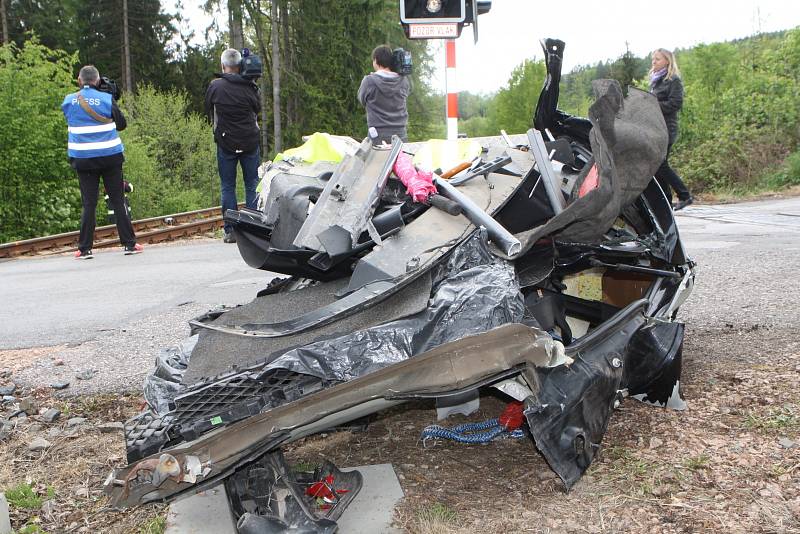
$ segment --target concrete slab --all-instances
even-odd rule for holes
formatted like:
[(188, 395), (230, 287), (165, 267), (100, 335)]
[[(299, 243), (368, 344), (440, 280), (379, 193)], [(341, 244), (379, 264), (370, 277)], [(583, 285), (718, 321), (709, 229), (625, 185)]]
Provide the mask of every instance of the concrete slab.
[(404, 495), (396, 474), (391, 464), (378, 464), (345, 469), (342, 471), (359, 470), (364, 478), (364, 485), (359, 493), (337, 522), (340, 534), (396, 534), (404, 531), (391, 527), (394, 509), (397, 503)]
[(205, 534), (209, 533), (222, 534), (236, 534), (236, 529), (228, 503), (224, 485), (223, 484), (174, 503), (170, 506), (166, 522), (165, 534)]
[(12, 534), (12, 531), (10, 521), (9, 508), (7, 500), (4, 493), (0, 493), (0, 534)]
[[(359, 493), (338, 521), (340, 534), (398, 534), (403, 531), (391, 527), (394, 509), (397, 503), (404, 495), (396, 474), (391, 464), (379, 464), (342, 469), (346, 471), (357, 470), (361, 472), (364, 478), (364, 485)], [(165, 534), (237, 534), (227, 501), (224, 486), (221, 485), (172, 504), (168, 513)]]

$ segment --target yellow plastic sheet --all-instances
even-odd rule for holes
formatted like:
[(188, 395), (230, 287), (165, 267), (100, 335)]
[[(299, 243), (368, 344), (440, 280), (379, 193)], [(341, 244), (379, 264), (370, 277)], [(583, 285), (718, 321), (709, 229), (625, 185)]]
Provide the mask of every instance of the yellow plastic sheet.
[(323, 161), (340, 162), (346, 154), (353, 154), (359, 145), (355, 141), (325, 133), (315, 132), (307, 140), (303, 145), (294, 148), (288, 149), (276, 155), (273, 161), (276, 162), (284, 160), (300, 161), (310, 163), (318, 161)]
[(421, 169), (431, 171), (439, 169), (443, 172), (453, 168), (464, 162), (473, 160), (481, 154), (482, 148), (478, 142), (472, 139), (443, 140), (439, 139), (432, 139), (427, 142), (418, 150), (413, 159), (414, 164)]

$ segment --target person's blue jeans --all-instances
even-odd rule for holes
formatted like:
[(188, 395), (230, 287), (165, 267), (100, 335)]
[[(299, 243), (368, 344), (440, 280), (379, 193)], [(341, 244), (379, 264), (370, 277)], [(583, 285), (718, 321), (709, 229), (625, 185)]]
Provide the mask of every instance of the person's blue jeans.
[[(231, 152), (222, 148), (218, 144), (217, 149), (218, 168), (221, 182), (221, 206), (224, 217), (226, 210), (237, 210), (236, 182), (237, 163), (241, 165), (245, 187), (246, 196), (245, 201), (247, 208), (256, 209), (257, 196), (256, 189), (258, 182), (258, 169), (260, 162), (260, 151), (258, 147), (251, 152), (239, 153)], [(223, 225), (225, 232), (229, 232), (232, 228), (227, 222)]]

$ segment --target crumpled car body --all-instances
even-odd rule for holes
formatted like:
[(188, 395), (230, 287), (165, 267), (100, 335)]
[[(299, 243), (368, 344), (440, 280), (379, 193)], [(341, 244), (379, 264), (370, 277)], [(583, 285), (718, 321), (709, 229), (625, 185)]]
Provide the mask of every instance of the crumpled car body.
[[(266, 173), (259, 210), (228, 211), (242, 258), (253, 267), (287, 275), (266, 287), (251, 304), (209, 312), (191, 322), (193, 338), (159, 357), (158, 368), (144, 389), (152, 408), (125, 424), (129, 465), (112, 473), (106, 483), (114, 505), (122, 507), (177, 498), (226, 481), (229, 492), (238, 493), (237, 515), (265, 513), (265, 505), (243, 506), (241, 488), (254, 483), (253, 466), (277, 480), (284, 467), (277, 455), (284, 444), (412, 399), (430, 398), (449, 406), (475, 396), (480, 388), (493, 387), (522, 403), (531, 439), (568, 489), (583, 475), (597, 453), (614, 407), (626, 396), (664, 407), (682, 408), (680, 381), (684, 327), (675, 317), (694, 284), (693, 265), (683, 249), (669, 203), (652, 176), (666, 155), (667, 131), (655, 98), (633, 88), (625, 98), (616, 81), (595, 81), (596, 100), (585, 120), (557, 110), (563, 42), (544, 41), (548, 72), (531, 129), (525, 136), (478, 139), (485, 148), (484, 162), (501, 161), (501, 166), (438, 189), (456, 203), (471, 203), (473, 213), (457, 215), (411, 201), (390, 171), (400, 149), (414, 153), (418, 143), (376, 148), (366, 142), (338, 164), (278, 165)], [(317, 518), (298, 497), (293, 501), (311, 528), (326, 532), (336, 514)], [(509, 253), (508, 240), (520, 245)]]

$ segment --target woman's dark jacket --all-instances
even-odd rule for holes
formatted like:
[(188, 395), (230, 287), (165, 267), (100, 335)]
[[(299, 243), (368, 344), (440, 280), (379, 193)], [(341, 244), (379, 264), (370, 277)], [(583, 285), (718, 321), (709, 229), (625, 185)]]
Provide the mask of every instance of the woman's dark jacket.
[(652, 86), (651, 91), (657, 98), (667, 126), (670, 146), (675, 142), (678, 136), (678, 113), (682, 107), (683, 103), (684, 92), (682, 80), (676, 76), (671, 79), (661, 78)]

